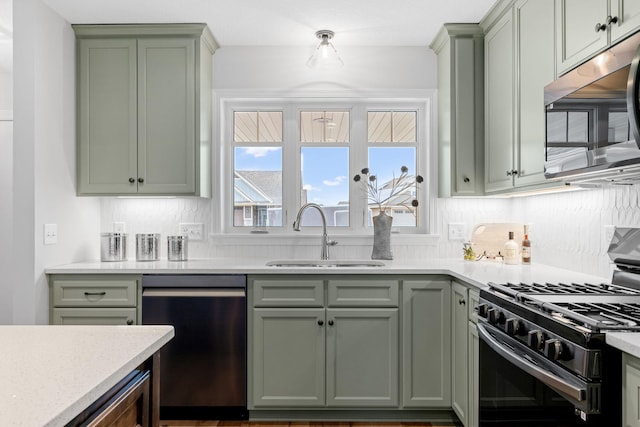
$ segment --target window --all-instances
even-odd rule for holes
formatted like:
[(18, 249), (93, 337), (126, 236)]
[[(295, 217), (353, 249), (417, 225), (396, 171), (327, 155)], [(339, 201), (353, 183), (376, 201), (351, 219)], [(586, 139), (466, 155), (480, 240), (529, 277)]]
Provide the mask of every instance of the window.
[[(380, 212), (380, 205), (366, 198), (361, 184), (352, 179), (366, 166), (376, 176), (385, 211), (394, 217), (394, 230), (401, 233), (426, 232), (427, 185), (418, 186), (415, 182), (416, 174), (427, 176), (426, 163), (426, 107), (424, 102), (380, 102), (329, 100), (284, 100), (240, 100), (225, 102), (223, 149), (226, 154), (221, 163), (231, 166), (222, 188), (225, 202), (222, 206), (225, 232), (234, 233), (253, 232), (283, 234), (293, 233), (291, 225), (300, 207), (313, 202), (320, 206), (328, 227), (339, 231), (371, 234), (372, 218)], [(312, 228), (322, 225), (320, 212), (308, 208), (301, 219), (302, 231), (318, 232)], [(406, 179), (411, 182), (403, 191), (391, 198), (385, 196), (395, 184), (403, 166), (408, 168)], [(419, 198), (420, 204), (416, 207), (410, 203)]]

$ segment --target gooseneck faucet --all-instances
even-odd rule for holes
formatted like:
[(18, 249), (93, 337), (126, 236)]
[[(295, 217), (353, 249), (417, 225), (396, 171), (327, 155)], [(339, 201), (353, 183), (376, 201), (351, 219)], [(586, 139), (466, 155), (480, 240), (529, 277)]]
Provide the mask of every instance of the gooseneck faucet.
[(316, 203), (307, 203), (301, 207), (297, 214), (296, 220), (294, 221), (293, 226), (294, 231), (300, 231), (301, 219), (303, 212), (308, 208), (314, 208), (318, 210), (320, 214), (322, 220), (323, 230), (322, 240), (321, 257), (322, 260), (329, 260), (329, 246), (333, 246), (337, 244), (337, 241), (329, 240), (327, 232), (326, 218), (324, 213), (322, 207)]

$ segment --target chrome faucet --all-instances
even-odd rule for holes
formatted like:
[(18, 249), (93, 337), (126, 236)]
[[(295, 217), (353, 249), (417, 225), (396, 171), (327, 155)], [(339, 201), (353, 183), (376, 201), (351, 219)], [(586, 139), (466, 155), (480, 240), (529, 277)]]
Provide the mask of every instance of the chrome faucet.
[(296, 220), (294, 221), (293, 226), (294, 231), (300, 231), (301, 218), (304, 211), (308, 208), (313, 208), (317, 209), (320, 213), (322, 221), (323, 228), (321, 255), (322, 260), (329, 260), (329, 246), (335, 246), (338, 242), (333, 240), (329, 240), (327, 233), (326, 217), (321, 206), (316, 203), (307, 203), (301, 207), (297, 214)]

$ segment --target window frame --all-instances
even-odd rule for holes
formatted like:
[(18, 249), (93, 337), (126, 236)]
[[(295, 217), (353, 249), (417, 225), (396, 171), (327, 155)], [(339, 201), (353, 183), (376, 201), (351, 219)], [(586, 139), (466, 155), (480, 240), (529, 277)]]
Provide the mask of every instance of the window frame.
[[(219, 120), (219, 157), (213, 161), (219, 167), (217, 195), (222, 202), (214, 213), (214, 234), (238, 237), (243, 236), (265, 237), (284, 236), (317, 235), (319, 227), (302, 227), (300, 233), (294, 232), (291, 226), (300, 206), (301, 193), (297, 183), (301, 178), (301, 147), (316, 147), (349, 146), (349, 168), (348, 175), (349, 193), (350, 225), (337, 227), (329, 226), (327, 231), (333, 236), (372, 236), (372, 227), (367, 225), (367, 204), (360, 188), (353, 184), (353, 176), (366, 166), (369, 147), (392, 146), (404, 147), (409, 146), (416, 148), (416, 170), (410, 172), (425, 176), (425, 182), (417, 188), (420, 204), (417, 227), (394, 227), (392, 232), (399, 235), (414, 236), (429, 234), (436, 224), (435, 196), (437, 184), (435, 112), (432, 93), (422, 98), (401, 99), (357, 98), (343, 98), (233, 97), (221, 97)], [(282, 226), (261, 228), (247, 227), (234, 227), (233, 222), (233, 195), (234, 153), (236, 144), (233, 139), (233, 115), (234, 111), (283, 111), (282, 170), (283, 189)], [(301, 111), (349, 111), (349, 143), (301, 143), (299, 120)], [(369, 143), (367, 125), (368, 111), (416, 111), (416, 143)], [(261, 146), (272, 146), (263, 142)], [(240, 143), (245, 147), (251, 144)]]

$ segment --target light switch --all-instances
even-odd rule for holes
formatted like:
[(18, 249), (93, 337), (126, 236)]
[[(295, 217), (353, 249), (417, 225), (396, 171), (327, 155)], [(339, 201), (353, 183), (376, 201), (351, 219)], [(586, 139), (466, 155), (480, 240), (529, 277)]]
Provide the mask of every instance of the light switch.
[(44, 224), (44, 244), (46, 245), (50, 245), (57, 244), (58, 232), (57, 228), (57, 224)]

